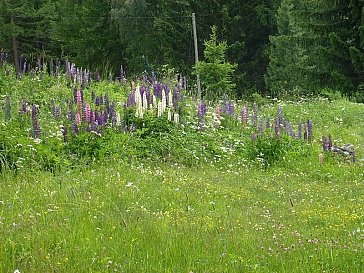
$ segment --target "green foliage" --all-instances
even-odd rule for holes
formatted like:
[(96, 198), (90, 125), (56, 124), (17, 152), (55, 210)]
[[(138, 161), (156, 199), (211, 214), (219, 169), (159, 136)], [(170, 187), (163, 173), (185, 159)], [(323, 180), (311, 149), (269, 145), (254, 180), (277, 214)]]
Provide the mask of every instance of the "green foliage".
[(307, 1), (283, 0), (279, 8), (277, 18), (278, 34), (271, 37), (270, 61), (266, 78), (266, 83), (273, 96), (280, 97), (288, 96), (297, 97), (304, 95), (319, 94), (320, 90), (324, 88), (340, 91), (342, 95), (350, 97), (355, 93), (362, 78), (362, 67), (363, 60), (360, 56), (360, 41), (359, 36), (360, 20), (357, 14), (358, 10), (363, 9), (363, 4), (358, 2), (352, 3), (345, 1), (336, 1), (333, 5), (332, 1)]
[(234, 90), (235, 85), (232, 81), (232, 76), (237, 65), (238, 64), (232, 64), (226, 61), (226, 51), (228, 46), (226, 41), (218, 42), (217, 39), (217, 29), (214, 25), (211, 29), (212, 33), (210, 36), (210, 40), (205, 41), (204, 45), (205, 45), (204, 53), (205, 61), (201, 61), (194, 66), (194, 74), (199, 75), (205, 90), (204, 95), (209, 98), (214, 99), (221, 98), (223, 94), (234, 95), (233, 88)]

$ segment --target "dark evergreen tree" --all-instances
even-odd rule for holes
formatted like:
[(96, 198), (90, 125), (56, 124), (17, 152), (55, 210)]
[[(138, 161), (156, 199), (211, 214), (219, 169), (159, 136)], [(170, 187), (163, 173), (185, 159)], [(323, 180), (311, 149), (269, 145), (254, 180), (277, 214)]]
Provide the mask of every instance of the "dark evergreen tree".
[(278, 35), (271, 37), (271, 44), (270, 61), (266, 81), (273, 95), (283, 95), (287, 93), (295, 96), (320, 93), (322, 89), (339, 90), (346, 95), (351, 96), (355, 91), (362, 80), (360, 73), (362, 62), (360, 56), (359, 21), (358, 10), (362, 10), (362, 5), (357, 1), (338, 0), (333, 2), (328, 0), (317, 1), (299, 0), (283, 0), (277, 16), (278, 24)]
[(35, 1), (27, 0), (14, 1), (6, 0), (1, 0), (0, 7), (1, 7), (0, 20), (1, 35), (0, 42), (2, 48), (12, 54), (15, 65), (19, 74), (25, 61), (31, 62), (36, 60), (40, 57), (45, 57), (51, 52), (52, 44), (50, 37), (51, 30), (50, 25), (51, 21), (53, 20), (51, 16), (54, 10), (51, 2), (47, 0), (39, 0)]
[(79, 66), (103, 69), (107, 70), (114, 68), (115, 74), (124, 56), (124, 50), (120, 43), (119, 37), (111, 20), (111, 7), (108, 0), (87, 0), (83, 1), (65, 0), (59, 0), (57, 4), (57, 9), (59, 13), (59, 17), (53, 26), (54, 33), (52, 38), (57, 42), (58, 46), (62, 51), (64, 58), (68, 58), (74, 62)]

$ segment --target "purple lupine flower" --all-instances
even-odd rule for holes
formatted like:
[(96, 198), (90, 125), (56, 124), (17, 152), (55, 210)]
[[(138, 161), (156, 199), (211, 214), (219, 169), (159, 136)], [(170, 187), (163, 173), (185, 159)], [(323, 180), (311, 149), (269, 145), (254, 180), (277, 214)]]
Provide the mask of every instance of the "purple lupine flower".
[(94, 73), (94, 79), (96, 82), (100, 82), (100, 76), (97, 68), (96, 71)]
[(258, 127), (258, 135), (261, 136), (263, 135), (264, 128), (263, 121), (263, 117), (261, 117), (260, 120)]
[(32, 106), (32, 119), (36, 119), (37, 117), (38, 112), (36, 107), (34, 103)]
[(52, 98), (51, 101), (51, 107), (52, 113), (54, 116), (55, 110), (55, 105), (54, 98)]
[(312, 120), (308, 120), (307, 125), (307, 130), (308, 134), (307, 137), (309, 142), (311, 143), (312, 141)]
[(328, 150), (332, 150), (332, 137), (330, 133), (328, 136)]
[(39, 137), (40, 129), (38, 121), (38, 117), (37, 116), (38, 112), (36, 107), (33, 103), (32, 109), (32, 113), (33, 129), (33, 134), (34, 138), (38, 138)]
[(322, 149), (323, 151), (327, 151), (328, 149), (328, 142), (325, 136), (326, 135), (322, 135)]
[(300, 121), (298, 124), (298, 137), (297, 135), (298, 139), (302, 139), (302, 124)]
[(95, 100), (95, 92), (93, 89), (91, 92), (91, 99), (93, 103)]
[(227, 112), (226, 113), (228, 117), (234, 117), (235, 113), (234, 105), (233, 104), (231, 100), (230, 99), (227, 105), (227, 110), (226, 108)]
[(160, 99), (162, 99), (162, 86), (163, 85), (159, 84), (156, 80), (153, 85), (153, 92), (154, 96)]
[(255, 128), (257, 125), (258, 111), (258, 107), (256, 102), (254, 102), (253, 105), (253, 114), (252, 119), (253, 127)]
[(97, 105), (95, 106), (100, 106), (101, 104), (101, 98), (97, 96), (96, 99), (95, 104)]
[(39, 76), (39, 81), (42, 81), (43, 79), (43, 75), (42, 71), (40, 71)]
[(156, 72), (152, 71), (151, 79), (153, 83), (157, 80), (156, 79), (155, 73)]
[(6, 100), (5, 106), (4, 107), (5, 121), (6, 121), (10, 120), (11, 112), (11, 104), (10, 95), (7, 95)]
[(133, 122), (130, 126), (129, 130), (131, 133), (135, 132), (135, 126)]
[(204, 115), (205, 115), (207, 111), (207, 107), (205, 102), (203, 101), (205, 100), (201, 100), (201, 102), (198, 108), (198, 116), (199, 120), (202, 120)]
[(75, 121), (71, 126), (72, 132), (71, 130), (72, 134), (73, 135), (77, 135), (79, 132), (78, 125)]
[(279, 125), (280, 127), (283, 123), (282, 111), (282, 107), (280, 106), (279, 105), (278, 112), (278, 119)]
[(32, 80), (33, 79), (34, 81), (35, 73), (34, 69), (33, 68), (30, 72)]
[(104, 129), (107, 125), (108, 117), (108, 113), (106, 111), (102, 111), (101, 116), (102, 114), (102, 120), (103, 124), (102, 122), (102, 126)]
[(135, 99), (135, 93), (132, 91), (131, 91), (128, 96), (127, 105), (128, 107), (132, 107), (136, 104)]
[(151, 102), (151, 96), (150, 87), (149, 84), (146, 90), (146, 94), (147, 102), (149, 105)]
[(6, 68), (5, 73), (6, 76), (9, 76), (10, 74), (10, 72), (8, 68)]
[(111, 82), (113, 82), (113, 77), (111, 73), (109, 75), (109, 82), (113, 83)]
[(269, 113), (268, 116), (266, 120), (266, 128), (269, 129), (271, 128), (271, 118)]
[(281, 138), (281, 134), (279, 130), (277, 131), (276, 132), (276, 136), (279, 141)]
[(68, 130), (66, 126), (64, 124), (62, 127), (62, 131), (64, 142), (68, 142), (68, 140), (67, 136)]
[(56, 118), (60, 118), (61, 114), (61, 108), (58, 106), (56, 106), (54, 110), (54, 115)]
[(244, 126), (247, 124), (248, 119), (249, 115), (249, 111), (248, 106), (245, 106), (242, 111), (241, 114), (241, 120)]
[(250, 135), (252, 143), (253, 142), (257, 139), (257, 137), (256, 135), (253, 130)]
[(27, 113), (27, 103), (26, 99), (24, 99), (22, 100), (22, 104), (21, 108), (20, 113), (25, 114)]
[(305, 122), (304, 127), (304, 140), (307, 141), (308, 139), (308, 135), (307, 126)]

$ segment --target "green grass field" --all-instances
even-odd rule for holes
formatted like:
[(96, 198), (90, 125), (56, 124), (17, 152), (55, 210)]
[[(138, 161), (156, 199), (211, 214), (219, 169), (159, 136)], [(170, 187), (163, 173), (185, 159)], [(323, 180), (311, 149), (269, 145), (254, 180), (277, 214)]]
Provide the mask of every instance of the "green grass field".
[[(100, 160), (84, 166), (62, 168), (53, 172), (37, 168), (4, 169), (0, 174), (0, 272), (123, 272), (314, 272), (364, 272), (364, 105), (351, 103), (343, 99), (332, 102), (322, 99), (297, 102), (276, 102), (260, 107), (261, 114), (275, 113), (278, 105), (282, 106), (285, 117), (293, 122), (312, 118), (314, 131), (312, 143), (305, 144), (304, 152), (290, 153), (271, 166), (265, 168), (251, 163), (239, 155), (221, 161), (188, 165), (180, 164), (177, 160), (164, 162), (143, 158)], [(339, 146), (349, 142), (355, 146), (356, 161), (327, 152), (322, 152), (321, 135), (330, 133)], [(323, 165), (319, 160), (319, 153), (323, 154)]]

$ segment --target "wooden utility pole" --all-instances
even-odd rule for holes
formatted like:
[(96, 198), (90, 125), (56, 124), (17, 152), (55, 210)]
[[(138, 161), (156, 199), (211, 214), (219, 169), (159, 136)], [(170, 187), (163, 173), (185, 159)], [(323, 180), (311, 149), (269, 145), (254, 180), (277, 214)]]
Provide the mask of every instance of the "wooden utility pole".
[(14, 62), (16, 70), (16, 74), (19, 75), (20, 73), (20, 67), (18, 55), (17, 43), (16, 39), (15, 28), (14, 17), (15, 16), (11, 15), (11, 22), (13, 30), (12, 39), (12, 43), (14, 59)]
[[(199, 61), (198, 52), (197, 35), (196, 26), (196, 22), (195, 13), (192, 13), (192, 19), (193, 33), (194, 39), (195, 57), (195, 64), (197, 65)], [(201, 99), (201, 89), (200, 78), (198, 74), (197, 75), (197, 98), (200, 99)]]

